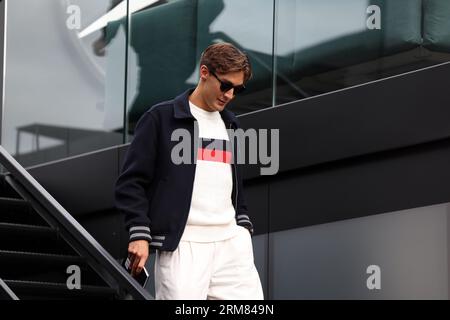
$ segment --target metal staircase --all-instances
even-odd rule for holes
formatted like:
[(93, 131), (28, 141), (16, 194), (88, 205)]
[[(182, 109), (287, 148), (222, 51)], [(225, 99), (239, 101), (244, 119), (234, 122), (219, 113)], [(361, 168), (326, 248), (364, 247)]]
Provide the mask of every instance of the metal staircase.
[[(27, 201), (17, 198), (0, 198), (0, 274), (6, 285), (21, 299), (111, 299), (115, 298), (116, 291), (108, 286), (87, 264), (84, 258), (79, 256), (61, 237), (58, 231), (47, 225), (32, 208)], [(81, 288), (69, 290), (66, 281), (72, 273), (66, 269), (72, 265), (78, 266), (80, 270)]]
[[(22, 167), (0, 146), (0, 161), (10, 172), (0, 176), (0, 299), (31, 299), (36, 300), (49, 299), (151, 299), (150, 294), (146, 291), (88, 234), (86, 230), (73, 219)], [(79, 287), (73, 284), (74, 267), (79, 277)]]

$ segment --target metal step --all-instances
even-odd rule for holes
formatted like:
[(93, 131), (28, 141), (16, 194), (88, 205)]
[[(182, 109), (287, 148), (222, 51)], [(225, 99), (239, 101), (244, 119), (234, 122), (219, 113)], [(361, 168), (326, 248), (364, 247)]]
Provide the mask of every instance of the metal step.
[(24, 224), (39, 225), (47, 225), (43, 219), (36, 213), (28, 202), (22, 199), (14, 198), (0, 197), (0, 222), (4, 222)]
[(46, 253), (65, 254), (73, 254), (74, 250), (61, 238), (55, 230), (49, 227), (23, 224), (8, 223), (0, 222), (0, 250), (19, 251), (26, 251)]
[(69, 277), (74, 273), (67, 268), (70, 266), (77, 266), (80, 270), (80, 279), (82, 284), (89, 285), (104, 285), (105, 283), (86, 262), (84, 258), (77, 256), (42, 253), (14, 251), (0, 250), (0, 277), (4, 279), (24, 280), (29, 281), (59, 282), (65, 283)]
[(109, 287), (101, 286), (81, 285), (81, 289), (75, 289), (69, 290), (66, 283), (48, 282), (32, 281), (10, 280), (7, 279), (3, 281), (9, 286), (11, 290), (15, 292), (19, 299), (27, 300), (58, 299), (68, 300), (73, 299), (86, 299), (90, 300), (95, 299), (114, 299), (117, 291)]

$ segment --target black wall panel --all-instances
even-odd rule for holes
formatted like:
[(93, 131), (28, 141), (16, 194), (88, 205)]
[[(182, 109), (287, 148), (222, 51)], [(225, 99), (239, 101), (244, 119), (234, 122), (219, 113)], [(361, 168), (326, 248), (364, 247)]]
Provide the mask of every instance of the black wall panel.
[(114, 199), (113, 196), (114, 184), (118, 175), (117, 167), (118, 159), (118, 154), (117, 147), (104, 149), (104, 150), (51, 163), (28, 168), (29, 173), (62, 205), (74, 216), (78, 216), (82, 214), (112, 208)]
[(316, 167), (308, 170), (298, 170), (282, 176), (270, 183), (270, 232), (277, 231), (381, 213), (442, 203), (450, 201), (450, 139), (440, 142), (383, 153)]
[[(244, 128), (269, 129), (280, 129), (280, 172), (346, 158), (428, 142), (450, 137), (450, 96), (447, 91), (450, 80), (450, 63), (435, 67), (323, 95), (279, 106), (239, 117)], [(247, 165), (246, 178), (256, 178), (260, 173), (258, 165)]]
[(249, 185), (244, 185), (245, 194), (250, 216), (254, 224), (255, 235), (269, 232), (269, 184), (251, 184)]

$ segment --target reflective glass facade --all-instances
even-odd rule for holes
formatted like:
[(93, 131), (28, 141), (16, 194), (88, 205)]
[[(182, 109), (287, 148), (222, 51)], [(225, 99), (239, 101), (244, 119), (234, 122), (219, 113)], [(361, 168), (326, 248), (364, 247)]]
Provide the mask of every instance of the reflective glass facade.
[(95, 0), (16, 0), (8, 2), (7, 13), (5, 85), (1, 140), (3, 146), (25, 166), (56, 160), (128, 142), (132, 139), (135, 125), (143, 112), (156, 103), (172, 98), (197, 83), (200, 54), (209, 44), (222, 41), (231, 42), (249, 54), (253, 67), (253, 77), (247, 85), (248, 90), (228, 107), (237, 114), (243, 114), (343, 89), (445, 62), (450, 60), (450, 3), (439, 0), (248, 0)]
[[(100, 24), (92, 25), (112, 9), (113, 2), (108, 0), (90, 1), (18, 0), (7, 2), (7, 13), (5, 87), (2, 125), (2, 145), (24, 166), (51, 161), (122, 143), (123, 110), (125, 87), (125, 53), (126, 35), (125, 30), (121, 30), (112, 39), (106, 39), (105, 27)], [(117, 79), (121, 82), (110, 85), (110, 79)], [(111, 64), (113, 56), (116, 63)]]
[[(399, 78), (404, 88), (387, 81), (370, 98), (378, 104), (365, 104), (364, 92), (344, 99), (328, 94), (353, 88), (375, 90), (364, 85), (450, 61), (450, 2), (445, 0), (58, 0), (9, 0), (6, 13), (7, 20), (4, 74), (4, 99), (1, 112), (1, 143), (25, 168), (110, 147), (91, 159), (73, 159), (59, 168), (32, 167), (31, 172), (72, 213), (81, 217), (88, 230), (115, 252), (118, 241), (127, 246), (128, 232), (118, 233), (123, 219), (104, 210), (112, 206), (112, 188), (127, 146), (116, 147), (132, 140), (136, 123), (144, 112), (154, 104), (171, 98), (197, 84), (200, 54), (210, 44), (223, 41), (232, 42), (248, 54), (253, 66), (253, 75), (244, 94), (236, 98), (228, 107), (237, 114), (242, 115), (272, 108), (269, 112), (253, 114), (284, 125), (281, 141), (290, 141), (285, 146), (293, 147), (285, 161), (280, 175), (247, 181), (246, 194), (257, 234), (252, 238), (256, 262), (267, 299), (449, 299), (450, 208), (446, 184), (450, 144), (446, 124), (435, 120), (448, 109), (441, 72), (416, 80)], [(417, 107), (406, 101), (407, 96), (417, 98)], [(293, 113), (305, 110), (320, 110), (316, 113)], [(341, 123), (357, 123), (361, 126), (346, 127)], [(278, 119), (283, 107), (290, 110)], [(408, 125), (396, 127), (400, 120)], [(303, 102), (285, 106), (299, 99)], [(402, 95), (389, 95), (401, 91)]]

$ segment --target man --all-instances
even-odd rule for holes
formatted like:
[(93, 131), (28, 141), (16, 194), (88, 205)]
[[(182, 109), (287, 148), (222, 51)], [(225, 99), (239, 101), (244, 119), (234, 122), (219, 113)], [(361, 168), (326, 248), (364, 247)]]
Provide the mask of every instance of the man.
[[(258, 273), (254, 264), (251, 237), (253, 227), (248, 215), (243, 195), (242, 175), (236, 161), (237, 146), (230, 139), (228, 129), (234, 130), (238, 128), (238, 122), (234, 114), (224, 108), (244, 87), (251, 74), (251, 67), (247, 56), (231, 44), (222, 43), (209, 46), (201, 56), (199, 82), (195, 90), (189, 90), (172, 100), (155, 105), (146, 112), (137, 123), (134, 138), (126, 154), (121, 174), (116, 183), (116, 206), (125, 216), (125, 220), (130, 236), (128, 251), (132, 261), (132, 274), (140, 273), (149, 255), (149, 246), (156, 249), (155, 272), (155, 287), (156, 299), (264, 299)], [(179, 132), (187, 132), (192, 139), (179, 142)], [(182, 142), (189, 147), (180, 151), (179, 147)], [(179, 161), (179, 157), (193, 161)]]

